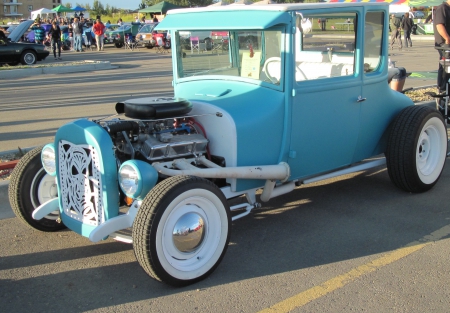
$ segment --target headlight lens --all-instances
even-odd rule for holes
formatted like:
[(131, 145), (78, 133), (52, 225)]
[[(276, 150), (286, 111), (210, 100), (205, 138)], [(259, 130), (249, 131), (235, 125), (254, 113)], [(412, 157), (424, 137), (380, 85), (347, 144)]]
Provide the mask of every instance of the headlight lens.
[(139, 160), (128, 160), (121, 165), (118, 172), (118, 178), (120, 187), (127, 197), (134, 199), (144, 199), (148, 192), (155, 186), (158, 179), (158, 172), (154, 168), (154, 167), (147, 163)]
[(45, 146), (44, 146), (41, 153), (41, 161), (46, 172), (50, 175), (55, 176), (56, 174), (56, 163), (55, 150), (53, 144), (49, 144)]
[(128, 165), (124, 164), (120, 169), (119, 174), (119, 182), (120, 186), (126, 195), (134, 195), (138, 191), (139, 183), (139, 176), (140, 176), (137, 171), (137, 169), (130, 165)]

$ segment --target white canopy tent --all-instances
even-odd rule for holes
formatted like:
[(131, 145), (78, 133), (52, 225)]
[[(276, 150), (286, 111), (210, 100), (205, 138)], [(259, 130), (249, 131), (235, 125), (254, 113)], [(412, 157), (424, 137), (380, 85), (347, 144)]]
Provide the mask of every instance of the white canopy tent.
[(31, 12), (31, 19), (35, 19), (39, 14), (41, 17), (45, 14), (45, 15), (52, 14), (56, 13), (56, 12), (49, 9), (43, 8), (36, 10)]

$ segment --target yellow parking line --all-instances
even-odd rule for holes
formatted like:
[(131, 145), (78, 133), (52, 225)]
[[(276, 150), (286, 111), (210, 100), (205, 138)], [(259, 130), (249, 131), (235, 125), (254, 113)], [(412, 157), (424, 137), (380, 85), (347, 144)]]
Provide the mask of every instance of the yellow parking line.
[(371, 261), (355, 268), (346, 273), (333, 278), (325, 282), (318, 286), (316, 286), (289, 298), (259, 312), (260, 313), (289, 312), (323, 296), (348, 284), (365, 274), (372, 272), (378, 269), (401, 259), (415, 252), (420, 250), (427, 245), (435, 241), (442, 239), (450, 234), (450, 225), (448, 225), (424, 237), (417, 241), (410, 243), (403, 247), (386, 254), (377, 259)]

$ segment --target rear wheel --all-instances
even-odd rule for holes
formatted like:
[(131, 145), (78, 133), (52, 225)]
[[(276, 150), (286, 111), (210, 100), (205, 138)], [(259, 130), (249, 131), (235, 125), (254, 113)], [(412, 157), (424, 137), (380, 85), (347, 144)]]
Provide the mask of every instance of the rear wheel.
[(65, 228), (64, 224), (58, 222), (59, 214), (58, 210), (52, 213), (40, 220), (33, 220), (32, 215), (34, 209), (51, 199), (57, 197), (57, 189), (54, 177), (47, 174), (44, 169), (41, 162), (41, 155), (42, 147), (38, 147), (27, 153), (19, 162), (16, 166), (11, 176), (8, 193), (11, 206), (15, 215), (32, 228), (43, 231), (50, 232), (60, 230)]
[(398, 187), (406, 191), (415, 193), (427, 191), (433, 187), (439, 179), (445, 163), (447, 151), (447, 131), (441, 114), (432, 108), (425, 106), (411, 106), (402, 110), (393, 122), (386, 153), (387, 164), (389, 175), (393, 183)]
[(175, 286), (182, 286), (194, 283), (203, 279), (213, 272), (223, 258), (229, 242), (229, 235), (231, 224), (229, 207), (223, 194), (213, 183), (202, 178), (189, 176), (177, 176), (168, 178), (157, 185), (145, 198), (137, 214), (133, 227), (133, 247), (137, 260), (144, 270), (153, 278)]
[(20, 61), (22, 65), (31, 65), (35, 64), (37, 60), (37, 56), (35, 52), (31, 50), (26, 50), (28, 51), (24, 51), (21, 56)]
[(113, 44), (116, 46), (114, 47), (118, 48), (122, 48), (124, 44), (120, 42), (117, 42)]

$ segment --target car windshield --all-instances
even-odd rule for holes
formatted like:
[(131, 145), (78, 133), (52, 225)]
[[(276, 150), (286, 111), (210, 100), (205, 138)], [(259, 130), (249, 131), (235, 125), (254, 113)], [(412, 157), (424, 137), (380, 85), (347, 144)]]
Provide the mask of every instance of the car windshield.
[(139, 31), (141, 33), (151, 33), (155, 27), (157, 25), (153, 24), (146, 24), (148, 25), (144, 25)]
[(176, 33), (177, 41), (176, 48), (179, 62), (178, 67), (178, 78), (196, 77), (210, 75), (231, 76), (244, 78), (253, 80), (264, 81), (268, 83), (278, 85), (283, 76), (282, 71), (282, 57), (281, 53), (284, 42), (281, 30), (267, 30), (263, 31), (249, 30), (215, 30), (189, 31), (185, 30)]
[(114, 30), (117, 31), (125, 31), (131, 28), (131, 25), (123, 25), (121, 26)]

